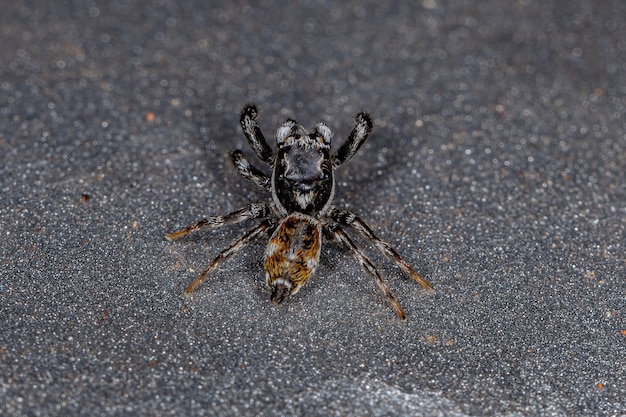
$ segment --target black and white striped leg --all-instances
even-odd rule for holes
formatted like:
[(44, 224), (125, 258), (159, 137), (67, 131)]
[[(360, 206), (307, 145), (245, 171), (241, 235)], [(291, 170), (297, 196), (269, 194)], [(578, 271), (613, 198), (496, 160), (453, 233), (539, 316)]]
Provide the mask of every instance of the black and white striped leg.
[(256, 106), (250, 104), (245, 107), (241, 114), (240, 123), (244, 134), (249, 144), (259, 158), (266, 163), (271, 166), (274, 164), (275, 159), (272, 148), (268, 144), (263, 135), (256, 121), (258, 114)]
[(354, 156), (366, 139), (371, 131), (372, 127), (372, 122), (370, 116), (366, 113), (363, 112), (358, 114), (355, 120), (356, 124), (351, 133), (341, 147), (337, 150), (333, 156), (333, 168), (336, 168), (348, 161)]
[(406, 315), (400, 306), (395, 297), (374, 265), (361, 250), (338, 225), (329, 225), (327, 228), (333, 239), (341, 244), (348, 249), (363, 269), (371, 275), (375, 280), (380, 289), (394, 308), (398, 317), (402, 320), (406, 320)]
[(255, 167), (251, 165), (240, 150), (236, 150), (231, 154), (231, 158), (239, 174), (252, 183), (261, 188), (269, 190), (271, 182), (270, 177)]
[(189, 295), (194, 291), (219, 264), (225, 261), (245, 247), (257, 238), (271, 232), (275, 227), (275, 221), (271, 219), (266, 219), (257, 226), (231, 243), (228, 247), (223, 250), (215, 257), (204, 271), (198, 276), (194, 282), (185, 289), (184, 294)]
[(380, 251), (384, 256), (393, 261), (408, 275), (415, 281), (428, 290), (433, 290), (431, 284), (427, 281), (412, 268), (399, 254), (391, 245), (377, 237), (372, 230), (357, 214), (343, 209), (337, 208), (333, 206), (327, 216), (342, 225), (352, 227)]
[(165, 238), (170, 241), (174, 241), (200, 229), (213, 229), (257, 218), (266, 217), (271, 213), (271, 209), (269, 205), (265, 203), (252, 203), (245, 207), (225, 215), (219, 215), (208, 217), (188, 227), (165, 235)]

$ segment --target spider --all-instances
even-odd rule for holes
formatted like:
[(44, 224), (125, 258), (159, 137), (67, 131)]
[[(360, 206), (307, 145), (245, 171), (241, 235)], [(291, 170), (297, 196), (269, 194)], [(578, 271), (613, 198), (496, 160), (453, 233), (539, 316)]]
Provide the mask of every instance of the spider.
[(335, 189), (334, 170), (350, 160), (357, 152), (368, 136), (372, 128), (372, 122), (368, 114), (361, 112), (355, 118), (356, 125), (344, 143), (335, 152), (331, 153), (332, 131), (321, 121), (310, 132), (290, 118), (277, 129), (275, 151), (268, 145), (257, 123), (258, 112), (255, 105), (247, 105), (241, 113), (240, 124), (248, 143), (259, 159), (271, 167), (272, 173), (270, 177), (249, 163), (240, 150), (233, 151), (231, 158), (239, 174), (257, 186), (271, 192), (272, 199), (270, 203), (256, 202), (228, 214), (208, 217), (186, 228), (165, 235), (170, 242), (202, 229), (213, 229), (254, 219), (264, 219), (256, 226), (235, 240), (215, 257), (208, 266), (184, 291), (189, 296), (217, 266), (258, 238), (265, 235), (270, 236), (265, 252), (264, 268), (267, 285), (271, 291), (270, 301), (278, 307), (289, 296), (298, 292), (315, 271), (319, 262), (322, 239), (337, 242), (348, 250), (365, 271), (370, 274), (402, 320), (406, 320), (406, 314), (374, 265), (342, 228), (349, 227), (355, 230), (385, 256), (396, 263), (407, 275), (427, 289), (432, 290), (431, 285), (408, 265), (393, 247), (376, 236), (372, 230), (357, 214), (332, 205)]

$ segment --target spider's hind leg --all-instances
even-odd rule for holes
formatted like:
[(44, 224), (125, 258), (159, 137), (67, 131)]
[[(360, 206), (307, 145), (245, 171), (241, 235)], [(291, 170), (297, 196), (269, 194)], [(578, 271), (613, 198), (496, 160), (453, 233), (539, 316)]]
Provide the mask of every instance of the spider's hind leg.
[(226, 248), (219, 253), (211, 262), (205, 270), (185, 289), (184, 294), (189, 295), (194, 291), (197, 286), (201, 284), (212, 271), (221, 263), (225, 261), (245, 247), (257, 238), (271, 231), (275, 226), (275, 220), (267, 219), (245, 234), (234, 241)]
[(379, 251), (386, 257), (394, 262), (408, 275), (416, 282), (426, 289), (433, 291), (432, 285), (413, 269), (391, 245), (377, 237), (369, 226), (355, 213), (345, 210), (337, 208), (333, 206), (327, 216), (340, 224), (354, 228), (359, 233), (366, 239)]
[(326, 236), (331, 237), (348, 249), (363, 269), (371, 275), (375, 280), (378, 286), (388, 300), (394, 308), (398, 317), (402, 320), (406, 320), (406, 314), (400, 306), (395, 297), (374, 265), (358, 246), (353, 242), (345, 232), (345, 231), (335, 224), (332, 224), (326, 227)]

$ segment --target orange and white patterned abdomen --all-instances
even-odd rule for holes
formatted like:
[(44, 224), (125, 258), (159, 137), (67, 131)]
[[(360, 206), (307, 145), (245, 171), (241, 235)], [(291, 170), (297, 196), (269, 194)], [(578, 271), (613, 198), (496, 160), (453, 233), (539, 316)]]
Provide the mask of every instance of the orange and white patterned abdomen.
[(320, 256), (322, 227), (318, 220), (310, 216), (296, 212), (288, 216), (281, 221), (271, 237), (265, 253), (265, 262), (266, 282), (272, 291), (271, 302), (276, 305), (281, 304), (288, 295), (295, 294), (315, 271), (318, 265)]

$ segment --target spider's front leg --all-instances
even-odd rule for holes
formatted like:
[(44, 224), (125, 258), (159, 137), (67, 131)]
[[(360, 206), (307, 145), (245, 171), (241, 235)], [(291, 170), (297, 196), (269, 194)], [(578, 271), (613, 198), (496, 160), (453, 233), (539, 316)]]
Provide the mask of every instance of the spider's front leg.
[(355, 213), (342, 209), (333, 206), (327, 216), (340, 224), (354, 228), (358, 232), (381, 252), (384, 256), (393, 261), (408, 275), (415, 281), (428, 290), (433, 290), (433, 286), (414, 270), (399, 254), (391, 245), (377, 237), (369, 226)]
[(342, 146), (337, 150), (333, 156), (333, 168), (336, 168), (350, 160), (354, 156), (366, 139), (371, 131), (372, 127), (372, 122), (370, 116), (366, 113), (362, 112), (357, 115), (355, 120), (356, 124), (351, 133)]
[(179, 239), (191, 233), (201, 229), (213, 229), (257, 218), (266, 217), (271, 213), (271, 206), (265, 203), (252, 203), (245, 207), (225, 215), (210, 216), (188, 227), (165, 235), (166, 240), (173, 241)]
[(271, 166), (273, 166), (275, 159), (272, 148), (268, 144), (263, 135), (256, 121), (259, 114), (255, 105), (250, 104), (245, 107), (241, 114), (240, 123), (244, 134), (250, 146), (261, 160)]

